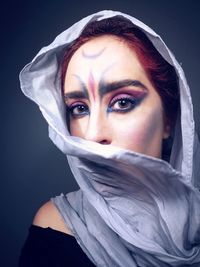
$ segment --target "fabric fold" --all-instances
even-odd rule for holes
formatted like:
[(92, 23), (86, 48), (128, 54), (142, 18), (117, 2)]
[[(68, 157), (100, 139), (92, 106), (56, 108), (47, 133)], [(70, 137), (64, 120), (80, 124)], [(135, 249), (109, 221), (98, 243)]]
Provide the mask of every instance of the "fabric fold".
[[(200, 265), (200, 194), (199, 190), (200, 184), (200, 149), (199, 142), (195, 129), (193, 114), (193, 109), (190, 92), (184, 73), (171, 51), (157, 34), (145, 24), (130, 16), (117, 11), (105, 10), (91, 15), (81, 20), (62, 33), (49, 45), (40, 50), (32, 62), (25, 66), (20, 75), (21, 88), (25, 95), (35, 102), (39, 107), (49, 126), (49, 136), (56, 146), (66, 155), (73, 174), (80, 188), (78, 191), (52, 198), (52, 201), (58, 209), (68, 227), (69, 227), (83, 250), (95, 265), (101, 267), (107, 266), (126, 267), (140, 266), (144, 267), (191, 266), (195, 267)], [(159, 159), (111, 146), (106, 146), (71, 136), (67, 128), (65, 116), (65, 107), (62, 99), (60, 78), (61, 74), (60, 64), (67, 47), (77, 38), (88, 23), (119, 15), (128, 19), (144, 32), (162, 56), (174, 67), (179, 78), (181, 112), (178, 117), (175, 129), (171, 156), (169, 162)]]

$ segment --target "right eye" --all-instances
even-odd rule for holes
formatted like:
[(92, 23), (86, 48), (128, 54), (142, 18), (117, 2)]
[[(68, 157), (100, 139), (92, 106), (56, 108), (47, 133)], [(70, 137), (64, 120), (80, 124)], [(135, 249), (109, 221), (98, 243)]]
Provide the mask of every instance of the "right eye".
[(89, 110), (87, 105), (80, 103), (76, 103), (78, 104), (73, 104), (69, 107), (68, 108), (69, 111), (71, 116), (75, 118), (81, 117), (89, 114)]

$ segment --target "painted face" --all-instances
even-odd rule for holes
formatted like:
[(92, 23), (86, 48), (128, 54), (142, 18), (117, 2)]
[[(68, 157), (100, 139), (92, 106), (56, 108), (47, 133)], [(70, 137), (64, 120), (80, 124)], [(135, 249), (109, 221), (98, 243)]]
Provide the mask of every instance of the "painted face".
[(163, 111), (161, 99), (149, 80), (133, 49), (129, 48), (127, 44), (112, 36), (106, 35), (92, 39), (80, 47), (73, 55), (69, 63), (65, 78), (64, 89), (65, 100), (70, 116), (70, 131), (71, 135), (76, 136), (92, 141), (107, 145), (111, 145), (159, 158), (161, 154), (162, 139), (167, 137), (168, 133), (165, 129), (163, 121)]

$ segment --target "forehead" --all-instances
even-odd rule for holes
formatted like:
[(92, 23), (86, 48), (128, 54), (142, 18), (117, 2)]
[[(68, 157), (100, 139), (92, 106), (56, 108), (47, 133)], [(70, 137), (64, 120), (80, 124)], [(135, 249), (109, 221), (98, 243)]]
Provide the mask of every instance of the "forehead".
[(99, 56), (104, 53), (107, 52), (114, 47), (118, 49), (119, 50), (123, 49), (122, 48), (127, 46), (124, 39), (118, 37), (113, 35), (108, 35), (106, 34), (101, 36), (92, 38), (81, 46), (74, 54), (75, 55), (86, 55), (86, 57), (91, 58), (91, 59)]
[(126, 65), (126, 70), (133, 67), (142, 69), (141, 65), (139, 61), (136, 53), (133, 49), (129, 47), (125, 40), (119, 38), (115, 36), (109, 35), (105, 35), (93, 38), (81, 46), (74, 54), (69, 62), (66, 74), (76, 73), (76, 74), (81, 72), (82, 74), (87, 73), (92, 69), (93, 73), (100, 71), (112, 65), (115, 69), (117, 66), (123, 70), (122, 65)]

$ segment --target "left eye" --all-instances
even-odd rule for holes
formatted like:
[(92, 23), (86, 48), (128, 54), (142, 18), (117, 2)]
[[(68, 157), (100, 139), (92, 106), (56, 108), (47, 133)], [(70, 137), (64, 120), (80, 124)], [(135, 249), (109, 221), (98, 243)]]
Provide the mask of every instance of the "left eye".
[(135, 107), (137, 103), (136, 99), (132, 98), (119, 98), (121, 99), (117, 99), (113, 101), (110, 105), (109, 109), (112, 111), (125, 112), (131, 110)]
[(82, 117), (88, 115), (89, 111), (88, 106), (86, 104), (82, 103), (79, 103), (75, 104), (68, 108), (69, 112), (72, 117), (77, 118)]

